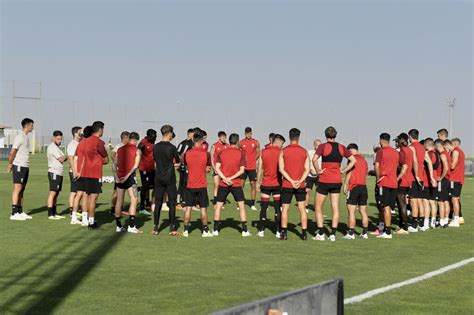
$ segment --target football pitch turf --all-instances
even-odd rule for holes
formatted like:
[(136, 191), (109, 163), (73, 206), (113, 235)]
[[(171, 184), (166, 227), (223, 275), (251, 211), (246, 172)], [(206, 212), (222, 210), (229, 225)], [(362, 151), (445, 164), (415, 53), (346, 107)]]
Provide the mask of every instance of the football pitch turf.
[[(372, 237), (350, 241), (342, 240), (339, 231), (336, 242), (301, 241), (295, 230), (300, 231), (298, 214), (294, 205), (290, 212), (289, 241), (279, 242), (268, 229), (264, 238), (256, 237), (255, 223), (258, 219), (258, 212), (248, 210), (253, 237), (242, 238), (239, 232), (238, 213), (233, 202), (226, 205), (222, 218), (225, 222), (221, 235), (217, 238), (203, 239), (200, 234), (200, 224), (194, 224), (189, 238), (179, 238), (167, 236), (167, 226), (159, 236), (151, 236), (152, 223), (148, 217), (138, 216), (138, 223), (144, 234), (138, 235), (116, 234), (114, 220), (109, 214), (112, 184), (104, 184), (96, 218), (102, 226), (99, 231), (89, 231), (83, 227), (69, 224), (69, 218), (58, 221), (47, 220), (46, 200), (48, 192), (46, 157), (43, 153), (31, 157), (30, 176), (25, 195), (24, 209), (33, 216), (33, 221), (13, 222), (8, 220), (11, 207), (11, 174), (6, 173), (6, 161), (0, 161), (0, 239), (1, 244), (0, 285), (0, 313), (114, 314), (119, 313), (203, 314), (270, 296), (335, 278), (344, 278), (344, 297), (349, 297), (409, 279), (474, 256), (473, 240), (474, 222), (473, 179), (468, 178), (463, 189), (462, 201), (466, 224), (457, 229), (439, 229), (383, 240)], [(422, 282), (384, 293), (362, 302), (345, 306), (345, 312), (349, 314), (472, 314), (474, 310), (474, 265), (471, 264)], [(58, 208), (59, 212), (68, 209), (69, 179), (65, 178)], [(369, 201), (370, 230), (374, 230), (377, 220), (377, 212), (372, 194)], [(345, 231), (346, 213), (344, 201), (341, 194), (341, 231)], [(309, 212), (309, 232), (315, 234), (314, 211)], [(329, 200), (325, 206), (326, 226), (330, 219)], [(369, 177), (369, 191), (373, 191), (374, 180)], [(273, 208), (269, 208), (268, 217), (273, 219)], [(200, 214), (193, 211), (193, 223)], [(107, 174), (111, 174), (109, 165), (104, 168)], [(211, 220), (214, 211), (210, 208), (208, 213)], [(182, 220), (182, 212), (178, 210), (178, 218)], [(163, 212), (162, 219), (167, 219), (167, 212)]]

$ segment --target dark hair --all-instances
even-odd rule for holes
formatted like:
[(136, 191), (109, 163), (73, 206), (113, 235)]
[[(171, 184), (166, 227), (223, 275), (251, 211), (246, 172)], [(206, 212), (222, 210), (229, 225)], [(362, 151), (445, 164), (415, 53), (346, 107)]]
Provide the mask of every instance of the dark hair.
[(152, 129), (148, 129), (146, 133), (146, 136), (149, 138), (155, 138), (157, 137), (157, 133), (156, 130)]
[(207, 136), (207, 132), (205, 130), (201, 130), (203, 137), (206, 136)]
[(31, 123), (35, 123), (34, 122), (32, 119), (28, 118), (24, 118), (21, 122), (21, 124), (23, 128), (27, 125)]
[(296, 128), (291, 128), (289, 132), (289, 136), (290, 140), (298, 140), (300, 136), (301, 132), (300, 130)]
[(387, 133), (384, 133), (380, 134), (380, 135), (379, 139), (382, 140), (386, 141), (390, 141), (390, 137), (391, 138), (389, 134)]
[(443, 142), (443, 146), (446, 145), (452, 145), (452, 142), (448, 139)]
[(349, 150), (353, 149), (358, 151), (358, 145), (354, 143), (350, 143), (347, 147), (348, 151)]
[(171, 125), (163, 125), (160, 130), (162, 135), (166, 135), (166, 134), (171, 132), (172, 134), (174, 129)]
[(460, 138), (454, 138), (450, 140), (453, 142), (459, 142), (461, 145), (461, 141)]
[(71, 131), (71, 132), (74, 137), (76, 133), (77, 134), (79, 131), (80, 129), (81, 131), (82, 127), (76, 126), (72, 128)]
[(432, 138), (428, 137), (429, 138), (424, 139), (424, 144), (431, 146), (434, 145), (434, 140)]
[(448, 136), (448, 130), (445, 128), (443, 128), (439, 130), (438, 129), (437, 134), (442, 134), (446, 136), (447, 138)]
[(337, 135), (337, 131), (334, 127), (330, 126), (325, 129), (325, 137), (328, 139), (335, 139)]
[(138, 133), (133, 131), (134, 132), (129, 133), (129, 139), (134, 140), (139, 140), (139, 135)]
[(273, 139), (274, 138), (276, 134), (272, 132), (271, 132), (268, 137), (270, 138), (268, 139)]
[(419, 139), (419, 131), (416, 129), (411, 129), (408, 133), (409, 136), (414, 139), (417, 140)]
[(198, 132), (200, 132), (202, 135), (202, 129), (198, 128), (200, 127), (196, 127), (193, 129), (193, 133)]
[(130, 133), (127, 131), (123, 131), (122, 133), (121, 131), (120, 138), (122, 140), (124, 140), (124, 138), (129, 137), (130, 139)]
[(53, 132), (53, 136), (55, 137), (59, 136), (63, 136), (63, 134), (60, 130), (56, 130)]
[(252, 128), (250, 127), (246, 127), (245, 129), (245, 133), (251, 133), (252, 132)]
[(203, 133), (200, 131), (195, 131), (193, 135), (193, 142), (196, 143), (202, 140), (203, 138)]
[(444, 145), (444, 141), (440, 139), (436, 139), (434, 142), (435, 145), (442, 144), (440, 145)]
[(189, 128), (187, 131), (188, 134), (191, 133), (195, 132), (195, 128)]
[(92, 129), (94, 134), (95, 133), (99, 131), (99, 130), (104, 128), (105, 125), (104, 124), (102, 121), (95, 121), (92, 125)]
[(219, 130), (218, 135), (219, 138), (223, 136), (227, 136), (226, 132), (222, 131), (220, 131)]
[(229, 143), (232, 145), (236, 145), (239, 141), (239, 135), (235, 133), (231, 133), (233, 134), (230, 134), (229, 139)]
[(407, 134), (405, 133), (399, 133), (401, 134), (397, 136), (398, 140), (403, 140), (408, 141), (409, 138)]
[(84, 138), (87, 138), (91, 136), (93, 132), (92, 126), (86, 126), (83, 130), (83, 134)]
[(287, 141), (286, 140), (282, 135), (278, 134), (274, 134), (272, 141), (273, 144), (276, 141), (274, 140), (279, 140), (283, 142), (283, 143)]

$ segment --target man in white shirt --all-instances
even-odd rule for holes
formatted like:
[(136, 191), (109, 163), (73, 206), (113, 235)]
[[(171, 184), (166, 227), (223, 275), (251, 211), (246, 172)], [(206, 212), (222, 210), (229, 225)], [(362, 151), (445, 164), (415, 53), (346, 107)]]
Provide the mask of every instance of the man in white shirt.
[(63, 133), (57, 129), (53, 134), (52, 142), (48, 146), (47, 150), (48, 168), (49, 190), (49, 194), (47, 202), (48, 212), (48, 219), (52, 220), (56, 220), (64, 218), (64, 217), (58, 215), (56, 208), (57, 202), (57, 198), (59, 194), (62, 189), (63, 175), (64, 166), (62, 165), (67, 158), (64, 154), (59, 147), (61, 145), (63, 137)]
[[(317, 188), (319, 176), (318, 176), (314, 167), (313, 163), (310, 163), (310, 172), (306, 180), (306, 211), (308, 214), (308, 210), (311, 192), (313, 188), (313, 186), (315, 190)], [(308, 156), (309, 154), (310, 161), (312, 161), (316, 152), (317, 149), (321, 143), (321, 139), (315, 139), (313, 143), (313, 147), (314, 149), (308, 151)], [(318, 158), (318, 163), (321, 169), (321, 158)]]
[(69, 143), (67, 147), (67, 154), (70, 166), (69, 172), (70, 184), (69, 207), (69, 211), (72, 215), (72, 210), (75, 198), (77, 194), (78, 188), (78, 182), (75, 180), (73, 172), (74, 157), (77, 147), (79, 143), (82, 139), (82, 133), (83, 135), (82, 127), (76, 126), (71, 129), (73, 139)]
[(9, 220), (18, 221), (24, 221), (28, 219), (32, 219), (32, 217), (23, 212), (22, 203), (23, 205), (23, 196), (28, 179), (29, 171), (29, 164), (30, 142), (28, 136), (29, 133), (33, 131), (34, 126), (34, 122), (31, 118), (26, 118), (21, 121), (22, 131), (15, 137), (12, 149), (9, 156), (7, 172), (12, 172), (13, 176), (12, 207), (12, 213)]

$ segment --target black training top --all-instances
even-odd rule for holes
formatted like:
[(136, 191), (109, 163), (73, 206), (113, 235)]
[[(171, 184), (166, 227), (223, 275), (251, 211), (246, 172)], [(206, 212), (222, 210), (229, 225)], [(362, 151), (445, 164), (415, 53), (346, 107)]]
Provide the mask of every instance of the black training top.
[(154, 160), (156, 165), (156, 169), (155, 182), (166, 184), (176, 182), (176, 177), (174, 167), (174, 163), (180, 163), (180, 157), (178, 152), (176, 148), (172, 143), (165, 141), (160, 141), (154, 145)]
[[(178, 153), (183, 157), (186, 152), (194, 147), (194, 143), (193, 140), (189, 139), (186, 139), (179, 143), (179, 144), (177, 148)], [(183, 163), (180, 167), (181, 172), (186, 170), (186, 167)]]

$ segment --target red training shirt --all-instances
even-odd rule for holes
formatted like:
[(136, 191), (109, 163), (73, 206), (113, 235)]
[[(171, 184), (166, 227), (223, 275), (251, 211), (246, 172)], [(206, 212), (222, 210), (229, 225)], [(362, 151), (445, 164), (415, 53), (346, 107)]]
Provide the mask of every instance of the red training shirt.
[(206, 175), (208, 166), (211, 166), (210, 154), (205, 150), (202, 147), (198, 148), (194, 147), (186, 152), (184, 156), (184, 163), (187, 167), (188, 174), (187, 185), (186, 187), (192, 189), (207, 188), (207, 180)]
[(412, 150), (408, 147), (406, 146), (402, 146), (400, 151), (400, 155), (403, 156), (405, 163), (401, 163), (401, 165), (406, 164), (407, 166), (407, 170), (400, 180), (399, 185), (401, 187), (411, 187), (412, 184), (415, 179), (413, 175), (413, 154)]
[(257, 140), (244, 138), (244, 139), (240, 141), (240, 149), (245, 153), (246, 161), (246, 165), (245, 169), (248, 170), (256, 170), (257, 148), (258, 144)]
[(84, 152), (85, 154), (85, 163), (84, 167), (87, 169), (86, 173), (88, 174), (84, 177), (88, 178), (101, 179), (103, 174), (103, 159), (107, 156), (107, 152), (105, 148), (105, 143), (97, 136), (93, 135), (88, 138), (84, 140), (85, 144)]
[(355, 157), (357, 162), (352, 170), (350, 174), (351, 174), (349, 180), (349, 191), (356, 187), (357, 186), (365, 186), (366, 184), (366, 178), (368, 170), (368, 166), (367, 162), (364, 157), (363, 157), (359, 154), (357, 154), (353, 156)]
[[(464, 184), (465, 176), (465, 155), (462, 149), (458, 146), (453, 149), (453, 152), (456, 151), (459, 153), (458, 156), (458, 162), (455, 168), (451, 170), (450, 176), (450, 180), (453, 182), (458, 182), (462, 184)], [(451, 159), (452, 161), (452, 156)], [(451, 160), (450, 163), (451, 165)]]
[(153, 155), (154, 143), (150, 142), (148, 138), (146, 137), (142, 139), (138, 145), (138, 149), (141, 150), (142, 154), (141, 159), (139, 165), (139, 170), (143, 172), (151, 172), (155, 171), (155, 164)]
[(229, 144), (224, 144), (219, 141), (217, 141), (217, 142), (213, 144), (214, 148), (214, 161), (215, 161), (219, 153), (224, 150), (228, 148), (229, 148)]
[[(239, 171), (241, 167), (246, 165), (245, 155), (242, 151), (234, 147), (230, 147), (222, 151), (221, 151), (217, 157), (216, 163), (221, 163), (221, 170), (223, 174), (227, 177), (231, 177)], [(241, 187), (241, 181), (239, 177), (232, 181), (232, 186), (237, 187)], [(221, 180), (220, 185), (222, 187), (230, 187)]]
[(427, 181), (426, 175), (424, 171), (424, 160), (426, 152), (426, 150), (422, 144), (421, 145), (418, 141), (412, 143), (411, 146), (415, 149), (415, 153), (418, 164), (418, 175), (422, 183), (426, 183)]
[(266, 147), (262, 152), (261, 158), (262, 157), (263, 168), (264, 178), (263, 176), (262, 186), (268, 187), (272, 187), (281, 186), (281, 175), (279, 172), (279, 158), (281, 151), (281, 147), (271, 145)]
[(119, 148), (117, 152), (117, 175), (121, 178), (127, 175), (133, 167), (135, 163), (136, 155), (138, 148), (134, 145), (130, 143), (126, 145)]
[(375, 161), (379, 163), (380, 176), (381, 180), (378, 184), (378, 187), (397, 188), (398, 184), (397, 179), (397, 168), (401, 157), (398, 151), (391, 147), (387, 146), (377, 151)]
[(321, 157), (321, 167), (324, 171), (319, 178), (320, 183), (331, 183), (337, 184), (342, 183), (342, 176), (340, 170), (342, 161), (344, 157), (348, 159), (351, 155), (350, 151), (344, 146), (336, 142), (326, 142), (318, 147), (315, 154)]
[(81, 141), (80, 141), (75, 152), (75, 156), (77, 156), (77, 170), (81, 177), (87, 177), (86, 174), (87, 168), (83, 168), (83, 167), (85, 160), (85, 154), (84, 150), (85, 146), (85, 139)]
[[(285, 166), (285, 170), (288, 174), (293, 180), (299, 180), (305, 172), (305, 162), (308, 157), (308, 153), (304, 148), (297, 144), (291, 144), (283, 149), (283, 158)], [(293, 188), (292, 184), (287, 180), (284, 177), (282, 187), (287, 188)], [(298, 188), (305, 188), (306, 186), (304, 180)]]

